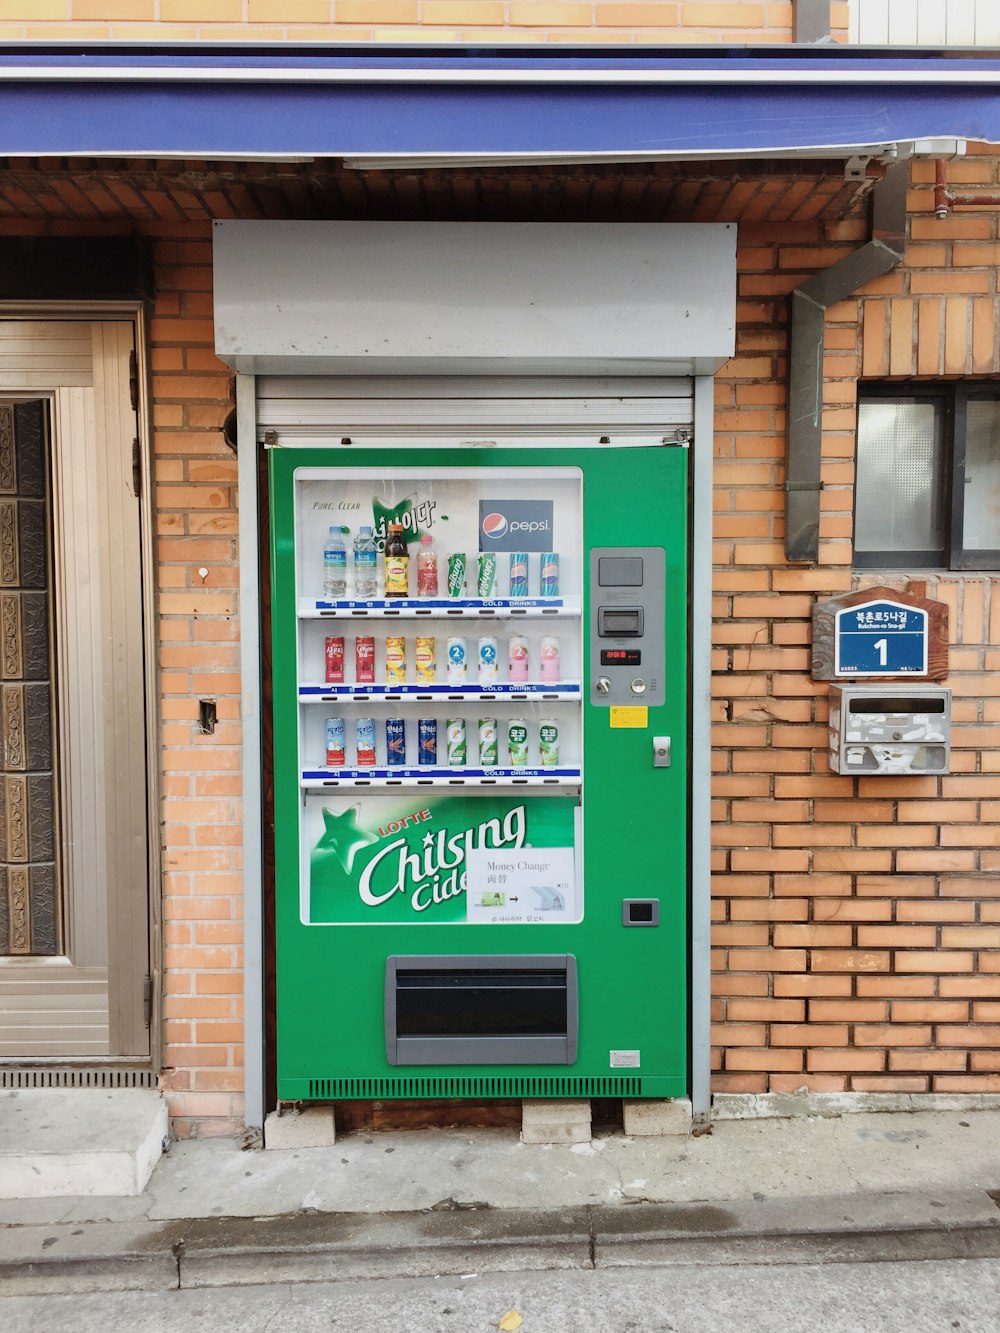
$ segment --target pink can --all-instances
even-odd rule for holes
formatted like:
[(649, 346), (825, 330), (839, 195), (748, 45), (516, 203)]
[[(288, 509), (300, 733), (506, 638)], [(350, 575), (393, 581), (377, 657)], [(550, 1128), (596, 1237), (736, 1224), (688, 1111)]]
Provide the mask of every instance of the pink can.
[(509, 642), (509, 662), (508, 681), (513, 682), (524, 682), (528, 681), (529, 664), (527, 639), (522, 636), (513, 636)]
[(560, 659), (558, 639), (547, 636), (542, 639), (540, 653), (540, 672), (542, 682), (552, 683), (560, 681)]

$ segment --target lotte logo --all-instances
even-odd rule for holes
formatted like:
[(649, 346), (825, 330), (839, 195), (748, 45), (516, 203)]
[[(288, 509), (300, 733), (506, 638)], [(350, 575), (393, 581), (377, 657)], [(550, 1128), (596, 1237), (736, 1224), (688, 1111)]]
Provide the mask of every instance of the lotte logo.
[(493, 512), (486, 515), (482, 520), (482, 531), (484, 536), (494, 539), (499, 539), (507, 532), (508, 524), (506, 517), (501, 513)]

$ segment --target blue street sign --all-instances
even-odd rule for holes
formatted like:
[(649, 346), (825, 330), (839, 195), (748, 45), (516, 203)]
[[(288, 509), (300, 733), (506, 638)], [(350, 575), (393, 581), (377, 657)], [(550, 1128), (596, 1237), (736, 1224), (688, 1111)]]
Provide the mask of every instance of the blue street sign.
[(925, 675), (927, 671), (928, 637), (928, 615), (926, 611), (892, 601), (880, 600), (855, 605), (838, 611), (835, 618), (835, 652), (834, 675), (841, 676)]

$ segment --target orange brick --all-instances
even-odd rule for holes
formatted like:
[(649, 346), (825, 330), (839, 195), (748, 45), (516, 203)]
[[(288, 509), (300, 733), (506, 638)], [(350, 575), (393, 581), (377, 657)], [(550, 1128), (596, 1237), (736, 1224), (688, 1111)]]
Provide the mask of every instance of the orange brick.
[(775, 975), (773, 982), (774, 995), (781, 997), (816, 997), (820, 996), (844, 998), (851, 996), (852, 978), (847, 975), (814, 975)]
[(884, 1053), (878, 1050), (866, 1051), (851, 1049), (832, 1050), (822, 1049), (813, 1049), (806, 1052), (807, 1068), (811, 1071), (830, 1071), (845, 1072), (878, 1071), (884, 1069), (885, 1063)]
[(858, 929), (857, 944), (865, 948), (933, 948), (937, 942), (937, 931), (935, 926), (907, 925), (860, 925)]
[(882, 1022), (887, 1016), (887, 1002), (873, 999), (824, 999), (816, 998), (809, 1001), (809, 1021), (854, 1023), (859, 1022)]
[(858, 1047), (918, 1047), (930, 1045), (932, 1037), (932, 1029), (928, 1026), (897, 1026), (891, 1023), (869, 1025), (865, 1024), (856, 1024), (854, 1028), (854, 1041)]
[(725, 1065), (727, 1070), (746, 1071), (791, 1071), (803, 1069), (803, 1052), (793, 1049), (776, 1050), (768, 1048), (752, 1049), (728, 1049), (725, 1054)]
[[(154, 18), (153, 0), (71, 0), (70, 16), (74, 21), (97, 20), (103, 22), (118, 20), (143, 21)], [(33, 11), (32, 17), (36, 17)]]
[(890, 956), (887, 951), (869, 950), (853, 950), (813, 949), (810, 959), (810, 970), (814, 972), (853, 972), (864, 973), (887, 972), (889, 968)]
[(929, 1072), (964, 1070), (966, 1062), (965, 1052), (932, 1050), (904, 1049), (889, 1051), (889, 1069), (894, 1070), (925, 1070)]
[(775, 972), (804, 971), (806, 964), (806, 952), (800, 949), (787, 949), (783, 950), (763, 948), (759, 949), (730, 949), (728, 964), (731, 971), (771, 971)]
[(968, 1021), (968, 1003), (964, 1001), (928, 1001), (918, 1000), (916, 1001), (893, 1001), (891, 1005), (891, 1017), (893, 1023), (927, 1022), (934, 1023), (948, 1022), (952, 1023)]
[(973, 954), (970, 952), (937, 950), (932, 952), (924, 951), (898, 951), (895, 957), (895, 965), (898, 972), (954, 973), (971, 971), (973, 967)]
[(886, 976), (858, 976), (855, 980), (858, 997), (926, 997), (931, 997), (935, 994), (936, 982), (934, 976), (904, 975)]
[(768, 998), (756, 999), (733, 999), (728, 1000), (726, 1009), (727, 1017), (737, 1022), (742, 1021), (777, 1023), (787, 1023), (802, 1022), (805, 1017), (805, 1002), (801, 1000)]
[(803, 1024), (772, 1024), (770, 1031), (771, 1044), (777, 1047), (791, 1046), (846, 1045), (848, 1041), (848, 1029), (846, 1024), (824, 1024), (811, 1021)]
[(774, 926), (774, 943), (776, 947), (813, 947), (817, 946), (838, 947), (847, 947), (853, 943), (853, 928), (849, 925), (805, 925), (789, 924)]

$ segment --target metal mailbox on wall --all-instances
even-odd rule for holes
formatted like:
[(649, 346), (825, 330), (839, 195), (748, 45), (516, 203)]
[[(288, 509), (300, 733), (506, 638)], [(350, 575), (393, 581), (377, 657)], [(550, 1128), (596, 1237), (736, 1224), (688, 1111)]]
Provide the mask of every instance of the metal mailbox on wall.
[(887, 686), (832, 686), (830, 690), (830, 766), (833, 771), (841, 774), (880, 775), (920, 775), (948, 773), (950, 766), (951, 713), (951, 689), (938, 686), (915, 686), (903, 689), (891, 684)]

